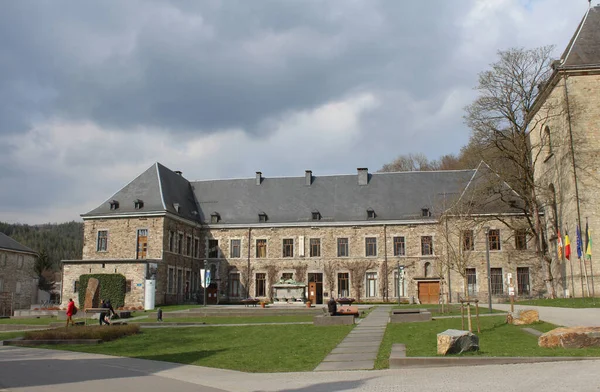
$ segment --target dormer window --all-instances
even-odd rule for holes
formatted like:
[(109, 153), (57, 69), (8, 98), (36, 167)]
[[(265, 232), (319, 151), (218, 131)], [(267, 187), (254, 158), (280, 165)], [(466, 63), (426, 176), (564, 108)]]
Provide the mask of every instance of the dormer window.
[(215, 212), (214, 211), (211, 215), (211, 223), (217, 223), (221, 220), (220, 215), (219, 213)]
[(367, 218), (370, 219), (375, 219), (376, 217), (375, 211), (371, 208), (370, 207), (367, 211)]
[(259, 222), (266, 222), (268, 218), (266, 214), (267, 213), (262, 212), (258, 214), (259, 218)]
[(142, 200), (138, 199), (137, 198), (134, 202), (134, 206), (136, 210), (142, 209), (144, 205), (144, 202)]
[(321, 215), (319, 211), (315, 210), (313, 210), (311, 216), (312, 214), (312, 219), (313, 221), (317, 221), (321, 219)]
[(421, 211), (422, 217), (431, 217), (431, 212), (429, 208), (422, 208)]
[(181, 210), (180, 205), (179, 203), (174, 203), (173, 206), (176, 212), (179, 213), (180, 213)]
[(115, 200), (113, 200), (109, 202), (110, 206), (110, 209), (113, 210), (117, 210), (119, 207), (119, 202)]

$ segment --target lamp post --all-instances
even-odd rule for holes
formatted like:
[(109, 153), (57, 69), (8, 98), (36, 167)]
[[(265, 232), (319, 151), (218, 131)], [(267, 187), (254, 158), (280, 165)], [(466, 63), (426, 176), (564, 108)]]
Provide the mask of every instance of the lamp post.
[(490, 265), (489, 242), (489, 227), (485, 227), (485, 231), (486, 239), (485, 237), (486, 249), (486, 256), (487, 270), (488, 292), (488, 307), (489, 313), (492, 313), (492, 304), (491, 281), (491, 269)]
[(206, 278), (207, 264), (207, 260), (204, 260), (204, 267), (202, 280), (203, 286), (203, 306), (206, 306), (207, 304), (207, 298), (206, 294), (207, 290)]

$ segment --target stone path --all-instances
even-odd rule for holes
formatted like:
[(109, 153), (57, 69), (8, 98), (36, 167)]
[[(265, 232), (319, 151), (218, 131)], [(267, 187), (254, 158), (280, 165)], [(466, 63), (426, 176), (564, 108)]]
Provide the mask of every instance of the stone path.
[(378, 306), (352, 330), (342, 342), (316, 367), (315, 371), (348, 370), (369, 370), (374, 368), (375, 360), (387, 325), (389, 320), (390, 306)]

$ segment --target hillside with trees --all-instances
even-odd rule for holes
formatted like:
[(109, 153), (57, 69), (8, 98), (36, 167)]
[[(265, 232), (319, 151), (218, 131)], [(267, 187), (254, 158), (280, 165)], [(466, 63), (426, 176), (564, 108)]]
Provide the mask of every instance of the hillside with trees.
[(81, 259), (82, 255), (83, 235), (83, 223), (73, 221), (59, 224), (43, 224), (39, 225), (13, 224), (0, 222), (0, 232), (4, 233), (20, 243), (30, 248), (39, 253), (45, 252), (54, 270), (60, 269), (60, 261), (68, 259)]

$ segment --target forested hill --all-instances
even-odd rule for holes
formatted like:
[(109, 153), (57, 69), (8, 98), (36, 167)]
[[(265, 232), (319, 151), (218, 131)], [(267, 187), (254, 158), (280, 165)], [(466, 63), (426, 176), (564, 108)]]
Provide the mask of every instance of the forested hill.
[(4, 233), (20, 243), (38, 252), (45, 250), (53, 264), (57, 269), (60, 264), (60, 260), (66, 260), (81, 259), (82, 255), (83, 229), (83, 223), (73, 221), (68, 223), (32, 225), (20, 224), (12, 224), (0, 222), (0, 232)]

